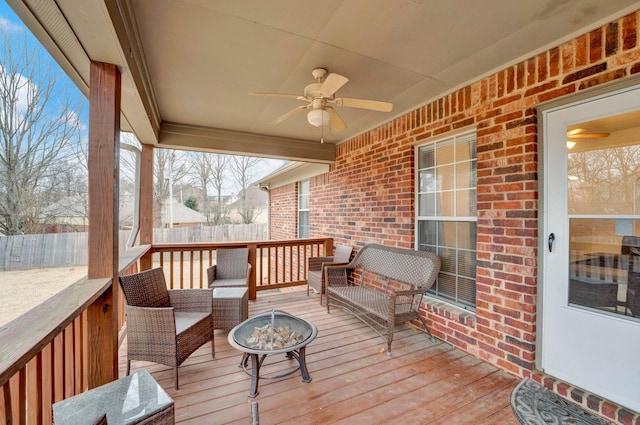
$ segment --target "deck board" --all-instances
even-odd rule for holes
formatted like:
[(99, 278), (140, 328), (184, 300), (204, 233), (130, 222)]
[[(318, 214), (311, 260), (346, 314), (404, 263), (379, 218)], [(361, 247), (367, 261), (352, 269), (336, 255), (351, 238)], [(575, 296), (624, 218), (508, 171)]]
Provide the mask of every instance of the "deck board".
[[(250, 316), (273, 309), (283, 310), (311, 321), (318, 327), (318, 336), (307, 348), (307, 363), (312, 383), (302, 383), (299, 372), (278, 380), (260, 379), (259, 395), (254, 400), (248, 397), (250, 379), (239, 366), (241, 354), (227, 343), (227, 332), (215, 331), (216, 357), (212, 359), (210, 345), (202, 346), (180, 368), (180, 391), (173, 389), (173, 371), (166, 366), (143, 362), (133, 362), (132, 371), (147, 369), (175, 401), (177, 424), (248, 424), (252, 400), (259, 403), (261, 425), (279, 424), (476, 424), (515, 425), (519, 423), (509, 407), (509, 394), (519, 380), (441, 341), (431, 342), (427, 335), (406, 325), (397, 327), (392, 347), (393, 357), (386, 356), (386, 343), (362, 322), (340, 309), (333, 309), (329, 315), (319, 304), (317, 295), (306, 297), (306, 291), (289, 290), (281, 293), (259, 294), (258, 300), (249, 303)], [(267, 357), (261, 371), (264, 376), (281, 373), (291, 369), (295, 362), (282, 356)], [(125, 370), (126, 342), (121, 351), (121, 373)]]

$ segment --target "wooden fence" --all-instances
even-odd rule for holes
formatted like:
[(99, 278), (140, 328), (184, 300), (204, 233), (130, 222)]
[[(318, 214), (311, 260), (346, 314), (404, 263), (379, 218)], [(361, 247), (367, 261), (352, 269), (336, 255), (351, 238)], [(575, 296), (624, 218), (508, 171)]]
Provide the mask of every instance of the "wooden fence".
[[(40, 234), (0, 237), (0, 270), (43, 268), (86, 265), (88, 261), (88, 237), (86, 232), (76, 232), (74, 233)], [(248, 225), (227, 225), (202, 227), (160, 228), (154, 229), (153, 243), (208, 243), (219, 242), (268, 240), (268, 226), (264, 224), (250, 224)], [(120, 231), (119, 244), (121, 253), (125, 248), (131, 231)]]

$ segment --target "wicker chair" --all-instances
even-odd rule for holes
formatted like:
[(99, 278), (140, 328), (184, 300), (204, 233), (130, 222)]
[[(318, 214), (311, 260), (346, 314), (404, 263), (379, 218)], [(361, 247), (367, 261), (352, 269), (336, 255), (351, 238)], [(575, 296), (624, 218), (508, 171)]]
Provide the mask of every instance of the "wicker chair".
[(353, 249), (352, 247), (344, 245), (337, 245), (333, 256), (309, 257), (308, 259), (307, 276), (307, 296), (309, 296), (310, 289), (317, 293), (320, 293), (320, 303), (322, 306), (322, 298), (325, 292), (324, 277), (324, 267), (327, 265), (339, 265), (346, 264), (349, 262)]
[(138, 360), (154, 362), (173, 367), (175, 375), (175, 388), (179, 390), (178, 368), (193, 352), (207, 342), (211, 342), (212, 356), (215, 356), (213, 319), (212, 312), (212, 289), (191, 289), (167, 290), (164, 274), (160, 267), (143, 272), (125, 276), (119, 278), (126, 300), (125, 310), (127, 327), (127, 375), (129, 375), (131, 360)]
[(216, 250), (216, 264), (207, 269), (208, 284), (209, 288), (230, 287), (239, 287), (248, 286), (249, 278), (251, 270), (251, 266), (248, 262), (248, 248), (235, 248), (233, 249), (220, 249)]

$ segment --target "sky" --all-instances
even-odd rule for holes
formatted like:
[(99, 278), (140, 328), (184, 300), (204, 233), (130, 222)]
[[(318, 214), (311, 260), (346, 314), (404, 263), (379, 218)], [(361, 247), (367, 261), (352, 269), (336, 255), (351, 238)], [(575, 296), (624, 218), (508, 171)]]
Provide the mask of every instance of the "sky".
[[(89, 110), (88, 101), (80, 92), (71, 81), (39, 43), (36, 41), (37, 46), (41, 49), (42, 53), (40, 56), (41, 60), (49, 61), (57, 67), (63, 79), (62, 83), (71, 86), (81, 100), (81, 102), (76, 113), (78, 117), (82, 122), (83, 136), (86, 140), (88, 128), (88, 116)], [(9, 6), (5, 0), (0, 0), (0, 31), (18, 32), (23, 31), (29, 31)], [(254, 171), (253, 174), (256, 180), (258, 180), (274, 171), (286, 162), (282, 160), (268, 159), (264, 158)], [(229, 180), (230, 184), (226, 189), (229, 193), (227, 194), (233, 194), (238, 191), (233, 185), (231, 177)], [(35, 84), (39, 83), (36, 80)]]

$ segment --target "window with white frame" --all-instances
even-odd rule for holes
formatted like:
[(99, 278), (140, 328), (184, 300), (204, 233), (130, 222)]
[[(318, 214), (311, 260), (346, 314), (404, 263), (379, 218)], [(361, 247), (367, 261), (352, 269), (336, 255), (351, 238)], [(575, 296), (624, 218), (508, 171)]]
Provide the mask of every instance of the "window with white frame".
[(298, 183), (298, 238), (308, 238), (309, 236), (309, 180), (304, 180), (299, 182)]
[(441, 269), (436, 282), (430, 291), (431, 295), (467, 309), (475, 309), (477, 211), (476, 174), (476, 136), (474, 131), (435, 141), (417, 147), (416, 157), (417, 161), (416, 239), (419, 250), (434, 252), (441, 258)]

